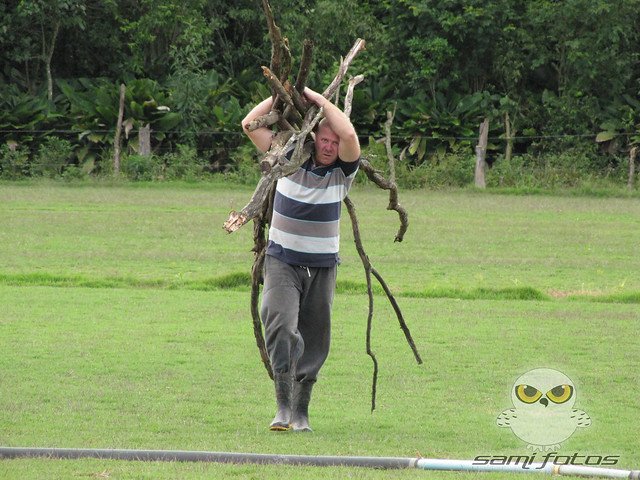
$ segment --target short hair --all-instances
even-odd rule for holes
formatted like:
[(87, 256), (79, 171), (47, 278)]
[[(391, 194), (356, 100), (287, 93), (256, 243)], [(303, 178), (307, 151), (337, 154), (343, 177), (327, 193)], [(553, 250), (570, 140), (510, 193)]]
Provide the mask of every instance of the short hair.
[(328, 119), (324, 116), (318, 123), (314, 129), (315, 133), (316, 132), (322, 128), (327, 128), (331, 130), (331, 131), (335, 133), (335, 132), (329, 123)]

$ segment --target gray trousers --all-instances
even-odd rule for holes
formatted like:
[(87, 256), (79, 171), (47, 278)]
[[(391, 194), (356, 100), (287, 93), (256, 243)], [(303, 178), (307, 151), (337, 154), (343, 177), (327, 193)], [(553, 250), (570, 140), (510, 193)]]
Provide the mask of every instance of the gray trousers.
[(265, 268), (264, 283), (261, 306), (261, 314), (265, 330), (265, 342), (274, 372), (282, 373), (293, 372), (297, 382), (316, 382), (319, 371), (327, 358), (330, 346), (331, 313), (337, 273), (337, 266), (326, 268), (300, 267), (287, 264), (267, 254), (265, 258)]

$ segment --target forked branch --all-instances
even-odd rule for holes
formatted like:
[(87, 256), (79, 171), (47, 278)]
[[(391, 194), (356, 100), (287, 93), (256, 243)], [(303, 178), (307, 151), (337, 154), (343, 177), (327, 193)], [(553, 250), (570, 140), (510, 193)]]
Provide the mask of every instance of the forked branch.
[[(375, 410), (377, 387), (377, 380), (379, 368), (376, 357), (371, 347), (371, 336), (374, 302), (371, 275), (375, 277), (382, 287), (395, 312), (401, 328), (418, 364), (423, 363), (404, 319), (401, 309), (380, 273), (373, 267), (363, 247), (355, 206), (348, 195), (344, 201), (351, 219), (355, 245), (364, 267), (369, 301), (369, 311), (367, 319), (366, 340), (366, 352), (371, 357), (374, 367), (371, 394), (371, 411)], [(408, 227), (408, 215), (406, 211), (398, 202), (397, 186), (394, 181), (385, 179), (380, 173), (375, 170), (367, 160), (361, 159), (361, 166), (368, 178), (382, 188), (390, 191), (390, 202), (387, 209), (392, 209), (397, 211), (400, 217), (401, 226), (399, 231), (394, 241), (401, 242)], [(394, 115), (388, 115), (387, 130), (387, 144), (391, 178), (395, 178), (393, 157), (390, 140), (390, 127)], [(345, 103), (345, 112), (350, 112), (352, 93), (348, 91)]]

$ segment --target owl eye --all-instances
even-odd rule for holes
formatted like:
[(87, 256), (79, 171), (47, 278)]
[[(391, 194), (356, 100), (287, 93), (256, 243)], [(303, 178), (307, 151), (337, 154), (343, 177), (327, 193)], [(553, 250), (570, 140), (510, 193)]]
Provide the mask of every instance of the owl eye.
[(548, 392), (547, 392), (546, 396), (554, 403), (559, 404), (567, 402), (572, 396), (574, 390), (572, 386), (568, 385), (558, 385)]
[(530, 404), (536, 402), (542, 395), (542, 393), (534, 387), (524, 384), (516, 386), (515, 392), (518, 399), (525, 403)]

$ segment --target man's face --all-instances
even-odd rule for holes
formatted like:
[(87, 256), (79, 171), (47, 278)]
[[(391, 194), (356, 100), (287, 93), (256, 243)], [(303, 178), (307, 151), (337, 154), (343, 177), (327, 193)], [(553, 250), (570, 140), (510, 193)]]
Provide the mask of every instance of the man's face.
[(316, 164), (325, 166), (333, 164), (337, 160), (338, 156), (339, 138), (331, 128), (327, 126), (321, 126), (316, 133), (315, 138), (315, 142)]

